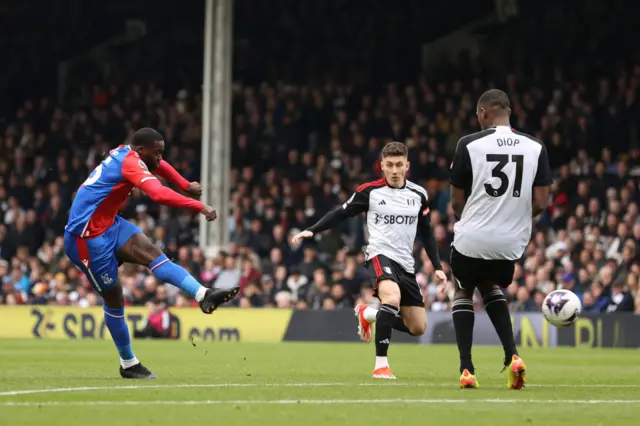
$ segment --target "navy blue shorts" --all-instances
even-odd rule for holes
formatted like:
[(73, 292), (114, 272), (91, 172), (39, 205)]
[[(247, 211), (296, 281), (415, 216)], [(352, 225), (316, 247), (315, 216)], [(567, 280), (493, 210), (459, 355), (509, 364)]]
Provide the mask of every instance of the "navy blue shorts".
[(116, 215), (114, 224), (102, 234), (94, 238), (87, 239), (65, 232), (64, 239), (65, 253), (69, 258), (87, 277), (96, 291), (100, 292), (107, 291), (117, 284), (119, 263), (117, 259), (117, 253), (128, 240), (134, 235), (142, 232), (137, 226)]

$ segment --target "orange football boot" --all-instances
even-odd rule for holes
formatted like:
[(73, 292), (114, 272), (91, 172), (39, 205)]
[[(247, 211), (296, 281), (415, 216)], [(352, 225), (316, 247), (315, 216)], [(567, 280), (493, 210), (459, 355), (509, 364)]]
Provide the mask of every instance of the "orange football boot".
[(517, 355), (513, 355), (511, 362), (507, 367), (507, 380), (508, 388), (516, 390), (519, 390), (525, 387), (526, 379), (526, 366), (523, 360)]
[(389, 366), (384, 367), (380, 368), (374, 370), (372, 376), (373, 378), (380, 379), (390, 379), (392, 380), (397, 378), (393, 375), (393, 374)]
[(460, 378), (460, 388), (478, 388), (479, 384), (474, 375), (469, 372), (468, 369), (464, 369)]
[(358, 319), (359, 323), (358, 328), (358, 334), (361, 340), (365, 342), (369, 342), (371, 338), (371, 325), (364, 317), (364, 312), (368, 305), (362, 304), (358, 304), (354, 309), (354, 314)]

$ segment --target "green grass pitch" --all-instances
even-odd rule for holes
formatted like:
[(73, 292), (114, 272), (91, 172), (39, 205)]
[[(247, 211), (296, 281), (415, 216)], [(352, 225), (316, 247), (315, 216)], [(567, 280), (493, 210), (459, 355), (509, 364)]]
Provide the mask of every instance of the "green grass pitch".
[(160, 377), (155, 381), (126, 381), (119, 378), (115, 350), (109, 341), (74, 341), (0, 340), (0, 425), (92, 426), (217, 424), (222, 425), (369, 425), (373, 424), (432, 425), (463, 423), (475, 425), (637, 425), (640, 414), (640, 358), (637, 350), (557, 349), (525, 349), (520, 352), (527, 364), (529, 384), (523, 391), (508, 391), (501, 369), (501, 349), (496, 347), (476, 347), (473, 352), (481, 389), (458, 389), (457, 348), (450, 346), (392, 345), (389, 354), (396, 381), (377, 381), (370, 378), (374, 359), (373, 344), (291, 343), (256, 344), (244, 343), (214, 343), (193, 345), (185, 342), (135, 341), (134, 348), (137, 356)]

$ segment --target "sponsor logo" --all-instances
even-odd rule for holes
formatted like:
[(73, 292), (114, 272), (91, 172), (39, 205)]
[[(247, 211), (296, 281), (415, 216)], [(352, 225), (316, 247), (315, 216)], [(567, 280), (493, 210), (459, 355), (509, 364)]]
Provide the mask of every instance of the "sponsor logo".
[(417, 218), (417, 216), (411, 215), (384, 215), (376, 213), (375, 214), (374, 222), (377, 226), (378, 224), (393, 225), (415, 225)]
[[(170, 308), (169, 312), (171, 317), (171, 338), (185, 341), (232, 342), (273, 342), (282, 341), (293, 311), (275, 309), (247, 310), (243, 312), (228, 310), (218, 312), (215, 325), (202, 320), (202, 314), (199, 308)], [(111, 339), (104, 320), (104, 313), (101, 307), (91, 307), (85, 308), (57, 306), (12, 306), (0, 308), (0, 338), (71, 339)], [(127, 307), (125, 317), (130, 330), (141, 329), (144, 321), (150, 312), (144, 307)]]

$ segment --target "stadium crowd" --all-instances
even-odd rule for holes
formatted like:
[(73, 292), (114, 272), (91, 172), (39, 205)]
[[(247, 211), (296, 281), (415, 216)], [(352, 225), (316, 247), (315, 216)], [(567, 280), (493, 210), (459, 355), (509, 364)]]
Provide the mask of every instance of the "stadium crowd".
[[(631, 60), (604, 72), (590, 69), (587, 56), (580, 65), (589, 71), (576, 80), (567, 65), (536, 62), (529, 73), (515, 67), (502, 80), (450, 72), (447, 79), (421, 77), (407, 84), (392, 83), (376, 88), (344, 83), (265, 83), (233, 86), (232, 212), (229, 231), (231, 243), (214, 258), (207, 258), (197, 246), (197, 218), (192, 214), (155, 205), (136, 189), (120, 214), (138, 225), (158, 246), (209, 287), (241, 286), (242, 295), (233, 302), (234, 306), (325, 309), (348, 308), (361, 301), (374, 305), (372, 284), (363, 266), (362, 247), (366, 241), (363, 216), (353, 218), (298, 248), (289, 243), (292, 234), (306, 227), (346, 199), (358, 184), (377, 176), (376, 162), (383, 144), (391, 140), (406, 142), (410, 150), (410, 178), (429, 190), (434, 230), (446, 271), (455, 219), (449, 204), (448, 168), (459, 137), (478, 130), (474, 113), (477, 96), (492, 85), (505, 89), (512, 99), (512, 126), (544, 140), (556, 176), (550, 208), (537, 221), (531, 242), (507, 290), (513, 311), (538, 311), (545, 294), (557, 288), (570, 288), (582, 298), (585, 312), (640, 312), (640, 257), (640, 192), (639, 97), (640, 62)], [(94, 84), (74, 99), (73, 106), (57, 105), (50, 97), (26, 100), (0, 128), (0, 304), (51, 304), (89, 306), (101, 303), (85, 278), (64, 256), (62, 235), (73, 193), (110, 148), (126, 142), (134, 130), (148, 125), (158, 129), (167, 140), (166, 158), (189, 180), (199, 180), (200, 112), (199, 94), (186, 89), (170, 94), (154, 83), (127, 84)], [(128, 305), (144, 305), (153, 300), (171, 306), (195, 305), (175, 288), (160, 282), (145, 269), (126, 264), (119, 271)], [(450, 310), (449, 292), (434, 283), (433, 269), (418, 241), (415, 251), (419, 281), (429, 311)]]

